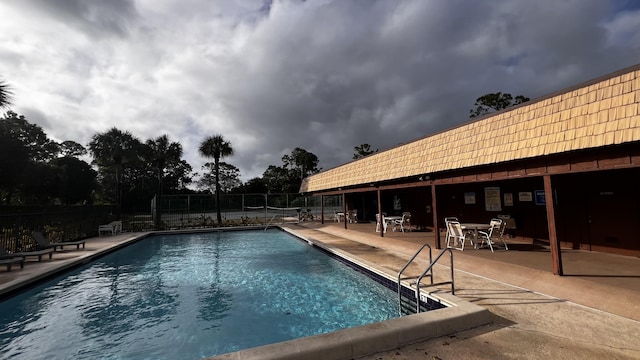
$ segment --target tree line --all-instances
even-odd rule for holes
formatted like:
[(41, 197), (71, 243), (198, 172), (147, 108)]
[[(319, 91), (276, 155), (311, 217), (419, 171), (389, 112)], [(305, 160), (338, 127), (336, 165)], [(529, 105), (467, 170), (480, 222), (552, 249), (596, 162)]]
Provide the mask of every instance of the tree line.
[[(219, 204), (221, 194), (244, 193), (297, 193), (303, 179), (320, 171), (318, 156), (298, 146), (289, 154), (282, 156), (282, 164), (268, 166), (261, 177), (255, 177), (243, 183), (240, 179), (240, 172), (237, 167), (222, 160), (234, 154), (234, 149), (231, 143), (218, 133), (202, 140), (198, 149), (200, 155), (211, 160), (203, 165), (200, 173), (194, 171), (188, 162), (182, 159), (183, 149), (179, 142), (171, 141), (166, 134), (158, 137), (142, 140), (130, 133), (114, 127), (104, 132), (93, 135), (86, 147), (72, 140), (67, 140), (60, 143), (51, 140), (39, 125), (30, 123), (24, 116), (8, 110), (12, 102), (13, 94), (8, 84), (0, 78), (0, 110), (7, 110), (0, 122), (0, 205), (99, 204), (114, 204), (119, 217), (122, 210), (148, 209), (151, 199), (166, 194), (197, 193), (214, 193)], [(476, 109), (471, 111), (470, 117), (477, 117), (530, 100), (520, 95), (514, 99), (510, 94), (492, 93), (476, 99)], [(367, 143), (354, 147), (354, 160), (379, 152)], [(88, 156), (93, 160), (89, 163), (82, 159)], [(218, 208), (217, 219), (221, 223), (221, 214)]]
[[(69, 140), (58, 143), (50, 139), (40, 126), (30, 123), (24, 116), (8, 110), (0, 121), (0, 204), (71, 204), (82, 203), (105, 204), (120, 204), (129, 209), (136, 206), (148, 206), (150, 199), (156, 195), (182, 193), (274, 193), (297, 192), (303, 178), (320, 171), (318, 156), (301, 148), (296, 148), (289, 154), (282, 157), (282, 165), (270, 165), (262, 176), (251, 179), (244, 183), (240, 179), (240, 172), (237, 167), (222, 160), (234, 154), (233, 146), (221, 135), (213, 135), (203, 139), (198, 149), (201, 156), (211, 160), (203, 165), (199, 174), (182, 158), (183, 150), (181, 143), (169, 139), (168, 135), (142, 140), (127, 131), (115, 128), (93, 135), (86, 147), (76, 142)], [(83, 160), (88, 154), (92, 159), (90, 163)]]

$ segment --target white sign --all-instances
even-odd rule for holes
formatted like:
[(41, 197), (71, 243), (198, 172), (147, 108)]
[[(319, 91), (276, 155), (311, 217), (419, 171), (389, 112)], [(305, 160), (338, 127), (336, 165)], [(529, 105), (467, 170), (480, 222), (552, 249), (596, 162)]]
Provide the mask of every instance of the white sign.
[(475, 196), (475, 192), (468, 192), (464, 193), (464, 200), (465, 204), (474, 204), (476, 203)]
[(486, 211), (502, 211), (501, 203), (500, 188), (498, 187), (485, 187), (485, 207)]
[(519, 201), (524, 202), (531, 202), (533, 199), (532, 192), (519, 192)]
[(513, 206), (513, 194), (511, 193), (505, 193), (503, 194), (504, 198), (504, 205), (507, 206)]

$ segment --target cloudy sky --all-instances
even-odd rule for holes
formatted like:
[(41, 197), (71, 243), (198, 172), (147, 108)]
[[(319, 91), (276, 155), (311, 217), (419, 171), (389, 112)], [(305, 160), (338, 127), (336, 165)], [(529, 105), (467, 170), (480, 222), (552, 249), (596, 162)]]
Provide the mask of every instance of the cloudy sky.
[(40, 126), (56, 141), (72, 140), (86, 145), (93, 135), (113, 127), (128, 131), (143, 141), (164, 134), (183, 145), (185, 158), (197, 172), (205, 161), (196, 150), (205, 136), (221, 134), (232, 143), (237, 154), (225, 160), (240, 168), (243, 180), (262, 175), (268, 165), (282, 165), (281, 157), (298, 146), (317, 155), (324, 170), (352, 160), (354, 146), (369, 143), (380, 151), (465, 122), (477, 96), (500, 91), (534, 98), (635, 64), (640, 63), (640, 1), (574, 0), (309, 0), (305, 1), (227, 0), (0, 0), (0, 77), (14, 89), (14, 111)]

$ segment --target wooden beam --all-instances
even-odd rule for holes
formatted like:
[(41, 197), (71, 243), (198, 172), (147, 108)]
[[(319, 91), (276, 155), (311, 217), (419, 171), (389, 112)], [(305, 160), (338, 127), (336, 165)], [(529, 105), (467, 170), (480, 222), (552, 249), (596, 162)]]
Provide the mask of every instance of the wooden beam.
[(345, 231), (347, 228), (347, 210), (346, 197), (346, 193), (342, 193), (343, 212), (344, 224)]
[(431, 185), (432, 209), (434, 229), (435, 235), (434, 233), (435, 239), (435, 245), (436, 249), (441, 249), (441, 241), (439, 227), (437, 210), (436, 191), (436, 185), (432, 184)]
[(560, 244), (557, 237), (555, 221), (554, 204), (554, 200), (550, 175), (544, 175), (543, 178), (545, 195), (545, 199), (549, 234), (549, 238), (551, 249), (553, 272), (556, 275), (563, 275), (562, 261), (561, 254)]
[(382, 211), (381, 194), (381, 190), (378, 189), (377, 192), (378, 212), (378, 216), (377, 221), (379, 221), (379, 225), (380, 235), (382, 237), (384, 237), (384, 227)]
[(324, 221), (325, 216), (324, 211), (324, 195), (321, 195), (321, 224), (322, 224), (326, 223)]

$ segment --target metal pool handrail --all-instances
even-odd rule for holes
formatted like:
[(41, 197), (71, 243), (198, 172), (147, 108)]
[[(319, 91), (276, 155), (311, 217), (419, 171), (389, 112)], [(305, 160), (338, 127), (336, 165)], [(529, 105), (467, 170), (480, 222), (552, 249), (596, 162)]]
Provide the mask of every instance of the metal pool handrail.
[[(454, 276), (454, 272), (453, 255), (452, 248), (444, 248), (438, 255), (433, 262), (430, 262), (429, 266), (425, 270), (418, 278), (416, 285), (416, 312), (419, 313), (420, 311), (420, 283), (422, 279), (428, 272), (431, 279), (431, 286), (442, 285), (447, 284), (451, 284), (451, 291), (452, 295), (455, 295)], [(433, 283), (433, 277), (432, 268), (438, 261), (447, 251), (450, 255), (450, 270), (451, 280), (449, 281), (437, 283)]]
[[(424, 243), (420, 248), (404, 266), (399, 272), (397, 278), (398, 294), (399, 304), (398, 302), (400, 316), (402, 316), (402, 298), (401, 291), (402, 287), (401, 282), (401, 275), (422, 251), (425, 247), (429, 247), (429, 263), (432, 264), (432, 249), (430, 245)], [(431, 281), (433, 284), (433, 277), (431, 274)], [(419, 308), (419, 298), (417, 302)]]

